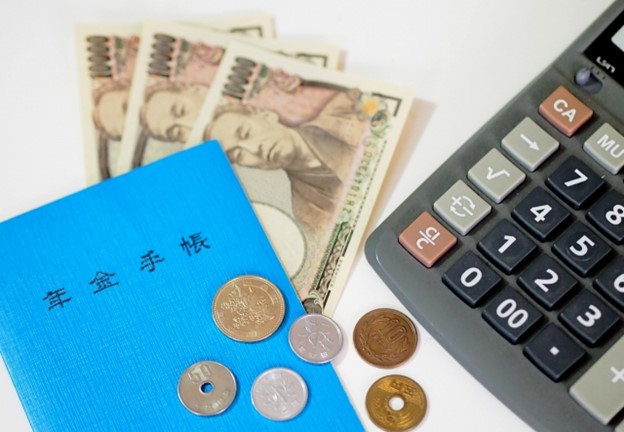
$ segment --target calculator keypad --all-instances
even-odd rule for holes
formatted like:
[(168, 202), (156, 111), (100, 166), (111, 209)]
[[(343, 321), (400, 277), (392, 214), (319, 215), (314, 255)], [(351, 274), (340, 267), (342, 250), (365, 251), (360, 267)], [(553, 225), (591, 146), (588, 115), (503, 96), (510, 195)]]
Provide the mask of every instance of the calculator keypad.
[(535, 111), (513, 122), (500, 141), (489, 135), (483, 137), (495, 145), (474, 145), (479, 152), (461, 154), (461, 171), (444, 173), (458, 179), (433, 202), (434, 214), (428, 214), (427, 228), (439, 217), (439, 231), (447, 224), (452, 232), (465, 238), (456, 238), (450, 247), (434, 259), (423, 259), (413, 245), (432, 247), (429, 241), (437, 241), (420, 225), (406, 228), (399, 237), (401, 244), (427, 268), (439, 267), (436, 277), (461, 300), (460, 306), (467, 308), (515, 348), (521, 359), (543, 373), (545, 381), (565, 382), (561, 389), (597, 420), (624, 432), (624, 338), (622, 329), (624, 320), (624, 189), (621, 174), (624, 168), (624, 137), (613, 127), (591, 109), (563, 87), (559, 87)]

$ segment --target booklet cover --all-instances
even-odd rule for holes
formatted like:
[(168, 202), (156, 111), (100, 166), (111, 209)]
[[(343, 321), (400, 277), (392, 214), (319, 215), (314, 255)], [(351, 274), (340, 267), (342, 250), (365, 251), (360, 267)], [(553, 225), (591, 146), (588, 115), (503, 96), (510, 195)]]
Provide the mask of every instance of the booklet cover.
[[(0, 224), (0, 351), (34, 431), (214, 431), (247, 430), (262, 431), (363, 430), (361, 425), (331, 365), (310, 365), (297, 358), (288, 345), (288, 328), (304, 311), (218, 143), (209, 142), (90, 188)], [(268, 279), (283, 292), (287, 312), (279, 329), (267, 339), (251, 344), (228, 339), (217, 327), (212, 316), (212, 303), (215, 293), (226, 281), (241, 275), (255, 275)], [(221, 414), (204, 418), (188, 411), (178, 399), (177, 386), (181, 375), (190, 365), (203, 360), (213, 360), (229, 367), (237, 381), (237, 394), (231, 406)], [(287, 367), (299, 373), (307, 383), (309, 394), (308, 404), (296, 418), (286, 421), (272, 421), (259, 414), (252, 405), (250, 393), (254, 379), (264, 371), (274, 367)]]

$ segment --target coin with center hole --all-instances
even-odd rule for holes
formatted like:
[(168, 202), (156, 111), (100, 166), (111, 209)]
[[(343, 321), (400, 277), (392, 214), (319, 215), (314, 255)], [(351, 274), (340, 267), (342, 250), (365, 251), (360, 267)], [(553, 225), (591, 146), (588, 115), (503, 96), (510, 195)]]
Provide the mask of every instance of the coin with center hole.
[[(407, 431), (418, 425), (424, 417), (427, 409), (427, 399), (420, 385), (410, 378), (400, 375), (389, 375), (378, 380), (371, 386), (366, 396), (366, 409), (371, 420), (379, 427), (387, 431)], [(397, 397), (399, 402), (398, 407), (392, 407)]]
[(260, 414), (269, 419), (279, 421), (288, 420), (297, 416), (303, 409), (307, 403), (308, 395), (307, 385), (301, 376), (292, 370), (285, 368), (274, 368), (266, 371), (257, 377), (252, 386), (251, 394), (252, 404)]
[(262, 340), (268, 337), (278, 329), (284, 317), (285, 311), (285, 303), (282, 294), (277, 287), (266, 279), (256, 276), (245, 275), (233, 279), (224, 284), (216, 294), (213, 303), (213, 319), (220, 330), (227, 336), (237, 341), (246, 342), (253, 342)]
[(226, 367), (218, 362), (210, 361), (202, 361), (192, 365), (184, 371), (179, 380), (178, 385), (178, 395), (181, 402), (188, 410), (197, 415), (204, 416), (211, 416), (219, 414), (226, 410), (232, 403), (236, 395), (237, 387), (235, 378), (231, 371)]
[(343, 343), (343, 337), (340, 328), (335, 321), (326, 316), (318, 314), (308, 314), (300, 317), (292, 324), (289, 333), (289, 344), (297, 356), (306, 361), (318, 364), (326, 363), (334, 359), (340, 351)]
[(404, 314), (392, 309), (382, 308), (368, 312), (356, 324), (353, 335), (354, 344), (357, 351), (364, 360), (373, 365), (384, 368), (390, 368), (398, 366), (408, 360), (415, 352), (418, 341), (418, 336), (413, 322)]

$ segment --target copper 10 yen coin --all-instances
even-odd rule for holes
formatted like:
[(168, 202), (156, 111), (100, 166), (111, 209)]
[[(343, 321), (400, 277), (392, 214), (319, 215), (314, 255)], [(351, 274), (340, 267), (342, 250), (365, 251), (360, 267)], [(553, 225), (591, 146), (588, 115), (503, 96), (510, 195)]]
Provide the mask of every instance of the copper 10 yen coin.
[[(390, 375), (377, 380), (370, 388), (366, 396), (366, 408), (370, 418), (379, 427), (387, 431), (406, 431), (412, 429), (421, 422), (425, 415), (427, 408), (427, 400), (424, 392), (418, 383), (405, 376), (399, 375)], [(398, 402), (398, 406), (393, 406), (394, 402)]]
[(381, 308), (369, 312), (362, 317), (355, 326), (353, 337), (356, 350), (365, 361), (375, 366), (383, 368), (390, 368), (398, 366), (408, 360), (414, 354), (418, 341), (418, 336), (413, 322), (404, 314), (396, 310), (387, 308)]
[(214, 321), (220, 330), (227, 336), (237, 341), (252, 342), (263, 340), (273, 334), (279, 327), (285, 315), (285, 303), (281, 292), (276, 286), (267, 280), (257, 276), (245, 275), (230, 280), (219, 289), (214, 298), (212, 308)]

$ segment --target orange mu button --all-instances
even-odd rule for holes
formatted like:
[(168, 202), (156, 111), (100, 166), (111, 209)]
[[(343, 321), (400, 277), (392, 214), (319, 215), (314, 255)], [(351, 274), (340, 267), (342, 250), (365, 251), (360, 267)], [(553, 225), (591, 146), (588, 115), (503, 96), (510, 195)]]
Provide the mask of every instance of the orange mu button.
[(400, 244), (413, 256), (426, 267), (430, 268), (440, 259), (457, 243), (457, 239), (429, 213), (425, 211), (416, 219), (400, 234), (399, 239)]

